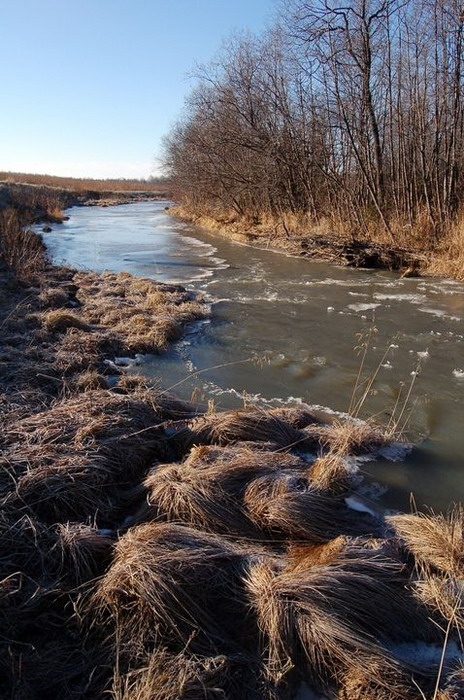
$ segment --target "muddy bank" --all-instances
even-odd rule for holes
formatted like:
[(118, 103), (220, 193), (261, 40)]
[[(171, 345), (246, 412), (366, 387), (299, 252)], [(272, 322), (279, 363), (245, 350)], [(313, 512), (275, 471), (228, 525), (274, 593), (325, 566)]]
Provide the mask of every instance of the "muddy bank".
[(170, 210), (173, 215), (225, 236), (232, 240), (249, 245), (285, 253), (285, 254), (349, 267), (382, 269), (397, 271), (406, 276), (417, 276), (427, 270), (430, 256), (414, 249), (372, 241), (359, 240), (334, 234), (306, 233), (299, 232), (296, 234), (285, 230), (282, 224), (268, 226), (264, 224), (231, 220), (224, 218), (216, 219), (209, 216), (199, 215), (181, 206), (173, 206)]

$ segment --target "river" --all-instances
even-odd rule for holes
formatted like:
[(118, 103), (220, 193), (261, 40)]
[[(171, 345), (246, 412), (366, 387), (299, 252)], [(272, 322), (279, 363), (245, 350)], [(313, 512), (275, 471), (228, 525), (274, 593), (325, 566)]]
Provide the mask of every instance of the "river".
[(242, 407), (246, 405), (273, 406), (302, 402), (343, 413), (353, 409), (353, 404), (366, 393), (358, 414), (395, 428), (416, 445), (401, 462), (378, 460), (361, 464), (369, 480), (385, 485), (386, 491), (378, 495), (383, 506), (409, 511), (412, 500), (420, 508), (444, 509), (452, 502), (464, 500), (464, 390), (464, 284), (440, 278), (399, 279), (397, 274), (381, 271), (351, 269), (303, 260), (234, 243), (174, 218), (166, 210), (166, 202), (145, 202), (111, 207), (84, 207), (70, 209), (70, 219), (43, 236), (55, 263), (84, 269), (121, 271), (183, 285), (204, 295), (211, 304), (211, 318), (191, 326), (182, 339), (163, 356), (149, 358), (137, 369), (177, 395), (219, 408)]

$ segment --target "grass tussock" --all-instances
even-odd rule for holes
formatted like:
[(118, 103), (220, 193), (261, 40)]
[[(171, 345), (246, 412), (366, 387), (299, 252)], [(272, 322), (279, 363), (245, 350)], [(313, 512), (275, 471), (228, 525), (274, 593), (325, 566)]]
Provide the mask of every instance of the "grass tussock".
[(447, 514), (421, 513), (408, 515), (404, 514), (389, 516), (388, 521), (396, 533), (407, 546), (421, 566), (431, 568), (440, 572), (457, 576), (464, 576), (464, 508), (460, 505), (456, 505)]
[(83, 320), (73, 313), (60, 310), (52, 310), (43, 315), (43, 323), (46, 330), (49, 331), (65, 332), (70, 328), (74, 328), (86, 331), (90, 328)]
[(246, 622), (242, 616), (244, 602), (240, 587), (240, 579), (245, 560), (245, 551), (217, 537), (175, 524), (150, 523), (131, 528), (117, 543), (112, 565), (99, 584), (93, 603), (103, 618), (109, 613), (109, 624), (117, 619), (116, 633), (121, 654), (134, 655), (154, 647), (160, 639), (177, 653), (188, 648), (190, 652), (206, 655), (229, 652), (240, 652), (246, 638)]

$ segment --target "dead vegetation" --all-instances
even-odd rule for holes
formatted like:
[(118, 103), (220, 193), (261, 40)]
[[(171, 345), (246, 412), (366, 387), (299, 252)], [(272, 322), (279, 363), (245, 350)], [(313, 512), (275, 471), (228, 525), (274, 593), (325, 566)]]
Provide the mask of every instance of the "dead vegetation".
[[(254, 409), (199, 416), (192, 407), (144, 385), (140, 379), (122, 393), (100, 388), (58, 398), (45, 410), (5, 421), (3, 432), (0, 539), (0, 616), (4, 632), (1, 691), (6, 698), (17, 687), (23, 697), (100, 697), (130, 700), (182, 698), (242, 698), (271, 700), (313, 697), (393, 700), (455, 698), (464, 686), (458, 669), (464, 621), (461, 609), (463, 509), (444, 515), (382, 517), (350, 510), (346, 498), (357, 491), (359, 481), (346, 466), (347, 445), (362, 453), (360, 440), (340, 442), (341, 424), (318, 421), (308, 407), (265, 413)], [(379, 444), (365, 428), (365, 451)], [(47, 687), (47, 676), (57, 664), (60, 670)]]
[(448, 514), (383, 516), (351, 509), (350, 499), (362, 484), (355, 457), (381, 449), (388, 440), (376, 426), (354, 420), (338, 421), (314, 413), (306, 406), (266, 411), (255, 408), (208, 414), (148, 384), (142, 376), (125, 373), (115, 361), (120, 356), (162, 352), (188, 322), (205, 315), (205, 306), (181, 288), (109, 273), (100, 275), (47, 266), (37, 279), (22, 281), (2, 267), (0, 322), (0, 697), (28, 700), (52, 699), (183, 700), (299, 700), (313, 697), (344, 700), (454, 700), (464, 694), (464, 675), (462, 671), (464, 510), (457, 507)]

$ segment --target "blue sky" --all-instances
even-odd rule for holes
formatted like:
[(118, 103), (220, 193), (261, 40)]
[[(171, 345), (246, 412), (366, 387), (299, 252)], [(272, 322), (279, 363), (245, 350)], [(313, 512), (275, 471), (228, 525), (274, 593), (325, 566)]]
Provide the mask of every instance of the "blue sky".
[(208, 63), (233, 32), (245, 30), (260, 34), (271, 22), (278, 0), (0, 0), (0, 170), (82, 177), (102, 177), (146, 178), (156, 173), (156, 158), (160, 151), (161, 139), (180, 116), (184, 99), (194, 84), (189, 76), (197, 64)]

